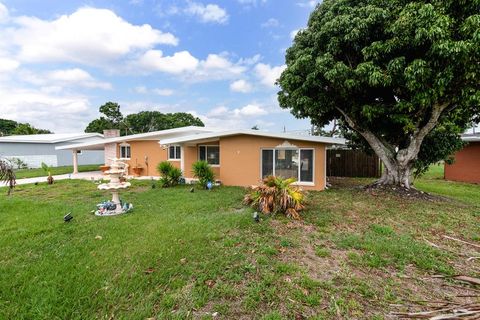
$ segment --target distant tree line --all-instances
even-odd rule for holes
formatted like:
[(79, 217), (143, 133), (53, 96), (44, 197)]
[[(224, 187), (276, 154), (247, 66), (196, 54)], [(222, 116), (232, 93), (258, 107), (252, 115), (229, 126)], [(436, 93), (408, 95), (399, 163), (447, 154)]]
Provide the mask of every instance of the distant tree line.
[(158, 111), (143, 111), (125, 116), (121, 113), (119, 104), (114, 102), (108, 102), (99, 107), (99, 112), (103, 115), (98, 118), (90, 122), (84, 132), (94, 132), (103, 133), (103, 130), (110, 129), (119, 129), (122, 135), (142, 133), (169, 129), (187, 126), (204, 126), (204, 124), (199, 118), (187, 113), (182, 112), (172, 113), (162, 113)]
[(27, 123), (20, 123), (12, 120), (4, 119), (0, 119), (0, 136), (19, 135), (45, 134), (52, 133), (50, 130), (34, 128), (31, 124)]

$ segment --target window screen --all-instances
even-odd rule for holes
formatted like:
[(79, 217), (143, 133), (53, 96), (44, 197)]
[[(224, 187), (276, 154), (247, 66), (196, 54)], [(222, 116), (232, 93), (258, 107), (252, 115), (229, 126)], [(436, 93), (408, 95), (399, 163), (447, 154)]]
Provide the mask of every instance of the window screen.
[(280, 177), (287, 178), (293, 178), (298, 179), (299, 157), (298, 150), (289, 150), (279, 149), (281, 150), (276, 150), (275, 155), (275, 175)]
[(313, 182), (313, 150), (300, 150), (300, 181), (307, 182)]
[(275, 174), (273, 172), (273, 150), (262, 150), (262, 178)]

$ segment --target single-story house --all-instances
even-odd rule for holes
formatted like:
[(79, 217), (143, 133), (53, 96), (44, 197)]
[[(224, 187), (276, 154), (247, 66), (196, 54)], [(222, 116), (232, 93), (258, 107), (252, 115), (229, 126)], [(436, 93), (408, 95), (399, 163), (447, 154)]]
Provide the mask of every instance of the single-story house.
[(475, 183), (480, 183), (480, 135), (462, 135), (462, 140), (468, 143), (463, 149), (454, 154), (454, 164), (445, 164), (445, 169), (444, 173), (446, 181), (447, 180)]
[(59, 149), (82, 150), (86, 149), (105, 148), (105, 155), (113, 155), (111, 149), (115, 151), (117, 157), (125, 159), (128, 164), (132, 174), (134, 168), (140, 169), (140, 175), (151, 176), (159, 175), (156, 169), (157, 164), (163, 161), (168, 161), (182, 170), (183, 174), (187, 181), (193, 180), (192, 167), (193, 163), (199, 160), (205, 160), (210, 164), (216, 175), (216, 179), (225, 185), (240, 186), (246, 186), (258, 184), (263, 177), (270, 175), (297, 178), (297, 183), (306, 189), (323, 190), (326, 184), (326, 150), (329, 145), (345, 143), (344, 139), (315, 136), (306, 136), (293, 134), (264, 132), (256, 130), (242, 130), (218, 131), (200, 127), (186, 127), (107, 139), (101, 144), (86, 143), (59, 147)]
[[(50, 166), (64, 166), (73, 165), (72, 152), (68, 150), (59, 150), (55, 148), (71, 144), (100, 142), (104, 139), (103, 135), (98, 133), (72, 133), (70, 134), (47, 134), (25, 135), (17, 135), (0, 137), (0, 157), (10, 159), (14, 158), (19, 159), (25, 163), (30, 168), (39, 168), (43, 162)], [(104, 150), (84, 151), (79, 150), (75, 155), (78, 164), (84, 165), (89, 164), (102, 164), (104, 159)]]

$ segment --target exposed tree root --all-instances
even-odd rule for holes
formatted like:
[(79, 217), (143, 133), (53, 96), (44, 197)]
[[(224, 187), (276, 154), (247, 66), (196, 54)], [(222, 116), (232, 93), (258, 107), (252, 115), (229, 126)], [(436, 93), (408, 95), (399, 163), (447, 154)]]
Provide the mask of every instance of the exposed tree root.
[(444, 201), (448, 200), (447, 198), (430, 194), (417, 189), (412, 186), (409, 188), (402, 186), (382, 183), (382, 181), (377, 181), (362, 188), (365, 190), (365, 191), (374, 195), (381, 193), (386, 193), (393, 194), (400, 197), (404, 198), (419, 199), (431, 201)]

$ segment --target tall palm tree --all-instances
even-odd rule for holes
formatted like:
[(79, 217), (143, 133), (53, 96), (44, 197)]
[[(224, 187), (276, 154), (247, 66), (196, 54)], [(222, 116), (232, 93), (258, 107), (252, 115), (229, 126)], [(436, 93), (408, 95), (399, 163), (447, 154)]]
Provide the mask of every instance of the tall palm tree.
[(13, 168), (12, 164), (7, 160), (3, 159), (0, 159), (0, 183), (2, 182), (8, 185), (8, 190), (7, 192), (9, 196), (16, 183), (16, 177)]

